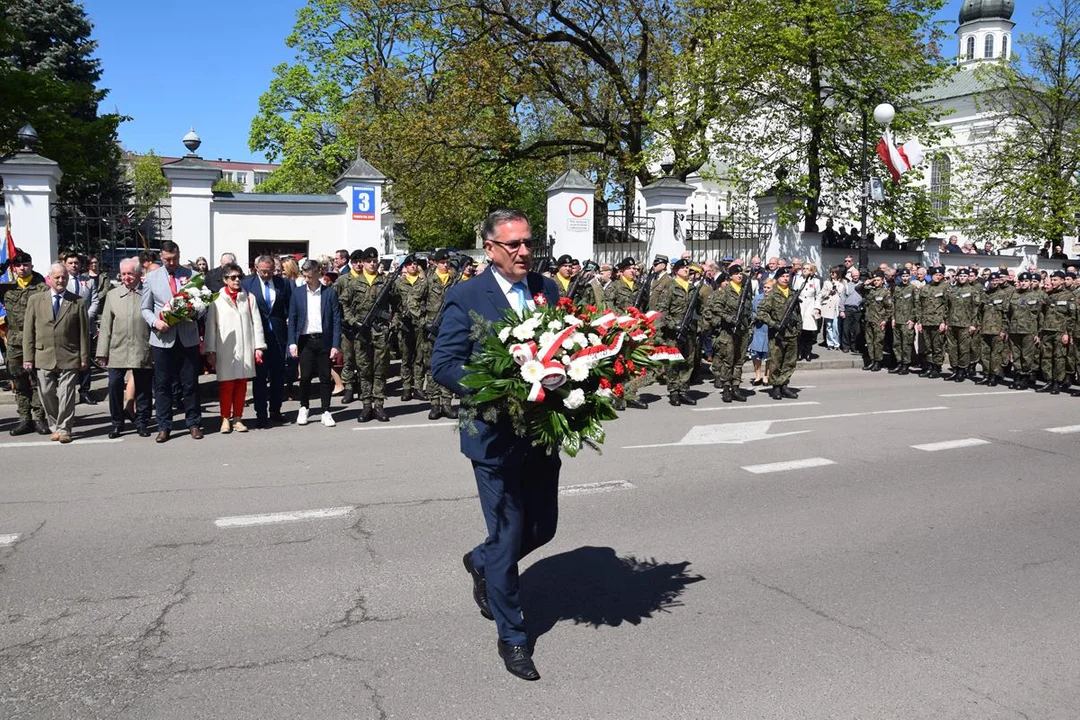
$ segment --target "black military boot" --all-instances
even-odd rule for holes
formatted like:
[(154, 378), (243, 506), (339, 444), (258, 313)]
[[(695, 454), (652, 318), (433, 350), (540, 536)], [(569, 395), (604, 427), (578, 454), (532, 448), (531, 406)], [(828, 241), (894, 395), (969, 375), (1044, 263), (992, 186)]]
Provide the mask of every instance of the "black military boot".
[(928, 377), (933, 368), (933, 365), (929, 363), (925, 363), (920, 370), (918, 374), (919, 377)]
[(863, 371), (868, 371), (872, 370), (873, 364), (873, 362), (868, 360), (864, 365), (862, 368)]
[(371, 421), (374, 417), (374, 412), (371, 403), (365, 403), (357, 419), (361, 423), (365, 423)]
[(732, 399), (737, 402), (746, 402), (746, 396), (738, 385), (731, 385), (732, 395)]
[(1019, 390), (1023, 388), (1022, 379), (1022, 375), (1018, 373), (1015, 373), (1012, 382), (1008, 385), (1009, 389), (1015, 390)]
[(377, 421), (382, 422), (389, 422), (390, 418), (386, 413), (382, 405), (374, 406), (373, 416)]
[(900, 371), (903, 366), (902, 364), (898, 363), (888, 370), (888, 374), (901, 374)]
[(642, 410), (648, 409), (648, 405), (638, 399), (625, 399), (625, 403), (627, 407)]
[(722, 402), (727, 403), (731, 403), (733, 399), (731, 387), (725, 384), (722, 388), (721, 396)]
[(713, 379), (713, 386), (718, 389), (724, 388), (721, 380), (718, 377)]
[(1075, 388), (1071, 390), (1070, 391), (1070, 395), (1073, 397), (1080, 397), (1080, 388)]
[(442, 407), (442, 415), (449, 419), (458, 419), (458, 410), (449, 403), (445, 403)]
[(681, 404), (695, 406), (697, 403), (695, 399), (691, 397), (686, 393), (679, 393), (679, 399)]
[(18, 424), (8, 432), (13, 436), (19, 436), (35, 433), (35, 426), (32, 420), (28, 418), (25, 418), (20, 420)]
[(880, 372), (881, 368), (881, 365), (879, 361), (875, 361), (871, 364), (870, 371), (873, 372)]
[(413, 389), (412, 394), (413, 398), (417, 400), (424, 401), (430, 400), (428, 396), (423, 390), (416, 388), (418, 389)]
[(982, 378), (976, 378), (972, 373), (971, 377), (976, 385), (985, 385), (989, 386), (991, 380), (993, 376), (989, 374), (985, 374)]
[(786, 385), (780, 386), (780, 393), (783, 398), (792, 399), (797, 399), (798, 395)]
[(613, 406), (615, 410), (621, 412), (626, 410), (626, 403), (624, 399), (616, 397), (613, 401)]
[(989, 374), (986, 380), (986, 386), (991, 387), (996, 387), (999, 385), (999, 381), (1003, 379), (998, 377), (1000, 376), (993, 374)]
[(342, 404), (349, 404), (355, 401), (356, 397), (354, 392), (351, 387), (347, 387), (342, 398)]
[(401, 399), (403, 402), (407, 402), (413, 400), (413, 391), (411, 389), (402, 391)]
[(952, 381), (958, 383), (962, 382), (967, 378), (967, 373), (966, 369), (962, 368), (957, 368), (953, 374)]
[(438, 420), (442, 415), (442, 409), (440, 405), (432, 403), (431, 407), (427, 416), (429, 420)]
[(670, 394), (669, 397), (669, 404), (673, 406), (680, 406), (681, 402), (678, 394)]
[(769, 395), (772, 399), (777, 400), (781, 400), (783, 396), (782, 395), (781, 390), (779, 386), (772, 386), (769, 391)]
[(1043, 393), (1058, 394), (1059, 390), (1057, 382), (1051, 381), (1046, 384), (1036, 389), (1036, 393)]
[(941, 366), (933, 364), (930, 371), (926, 376), (927, 378), (932, 379), (937, 379), (942, 377), (941, 370)]
[(906, 365), (899, 365), (897, 371), (896, 375), (906, 375), (910, 374), (910, 368)]

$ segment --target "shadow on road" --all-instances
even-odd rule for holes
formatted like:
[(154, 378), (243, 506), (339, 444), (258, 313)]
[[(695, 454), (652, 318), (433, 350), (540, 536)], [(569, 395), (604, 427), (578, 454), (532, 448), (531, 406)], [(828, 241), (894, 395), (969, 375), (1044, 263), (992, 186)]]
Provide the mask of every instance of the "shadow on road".
[(613, 548), (587, 546), (540, 560), (526, 569), (521, 578), (522, 603), (527, 626), (534, 639), (544, 634), (560, 621), (571, 620), (578, 624), (616, 627), (625, 622), (635, 625), (659, 612), (683, 605), (678, 599), (687, 585), (704, 580), (703, 576), (687, 573), (690, 562), (666, 563), (631, 556), (619, 557)]

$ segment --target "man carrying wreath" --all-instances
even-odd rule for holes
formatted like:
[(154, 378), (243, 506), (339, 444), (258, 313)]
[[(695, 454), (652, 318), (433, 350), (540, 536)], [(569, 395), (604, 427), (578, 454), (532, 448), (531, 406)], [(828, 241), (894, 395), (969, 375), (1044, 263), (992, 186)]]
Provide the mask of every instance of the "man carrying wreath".
[(171, 325), (162, 318), (161, 312), (192, 277), (192, 271), (180, 265), (180, 248), (173, 241), (162, 241), (160, 255), (162, 266), (146, 275), (140, 310), (143, 318), (151, 327), (150, 346), (154, 372), (154, 399), (158, 428), (156, 442), (163, 443), (170, 439), (173, 419), (173, 384), (178, 380), (181, 386), (187, 427), (193, 439), (202, 439), (203, 433), (197, 381), (200, 368), (199, 353), (199, 329), (193, 318)]
[[(474, 429), (463, 428), (460, 433), (461, 452), (471, 461), (488, 534), (486, 540), (465, 554), (463, 561), (473, 580), (473, 597), (484, 617), (495, 620), (498, 636), (497, 649), (509, 673), (526, 680), (538, 680), (540, 676), (534, 664), (519, 599), (518, 561), (553, 538), (557, 524), (560, 457), (516, 435), (509, 419), (491, 425), (478, 417), (472, 422)], [(501, 322), (507, 309), (523, 313), (534, 308), (538, 301), (556, 305), (560, 295), (553, 280), (531, 271), (533, 238), (527, 217), (518, 210), (499, 209), (487, 216), (482, 228), (484, 248), (491, 268), (469, 282), (457, 284), (446, 296), (446, 307), (432, 354), (431, 369), (434, 380), (460, 396), (468, 392), (461, 386), (465, 365), (481, 343), (470, 339), (474, 313), (493, 323)]]

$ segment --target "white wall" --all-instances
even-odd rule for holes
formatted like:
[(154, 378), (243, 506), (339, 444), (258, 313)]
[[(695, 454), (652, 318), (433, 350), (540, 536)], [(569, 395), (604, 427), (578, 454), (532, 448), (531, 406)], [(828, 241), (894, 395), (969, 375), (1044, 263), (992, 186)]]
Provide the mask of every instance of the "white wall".
[[(317, 203), (237, 202), (215, 200), (211, 206), (213, 243), (218, 255), (224, 252), (234, 252), (242, 265), (250, 261), (249, 250), (251, 241), (288, 242), (308, 242), (308, 256), (332, 255), (337, 248), (346, 247), (344, 228), (346, 208), (344, 204)], [(216, 264), (216, 257), (210, 263)]]

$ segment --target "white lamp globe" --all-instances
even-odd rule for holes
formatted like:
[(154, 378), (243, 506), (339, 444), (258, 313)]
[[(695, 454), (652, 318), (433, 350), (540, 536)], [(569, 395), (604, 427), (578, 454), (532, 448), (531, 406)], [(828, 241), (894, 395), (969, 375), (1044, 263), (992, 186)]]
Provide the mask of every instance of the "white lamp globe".
[(892, 122), (895, 116), (895, 109), (891, 104), (883, 103), (876, 106), (873, 113), (874, 119), (878, 124), (886, 126)]

